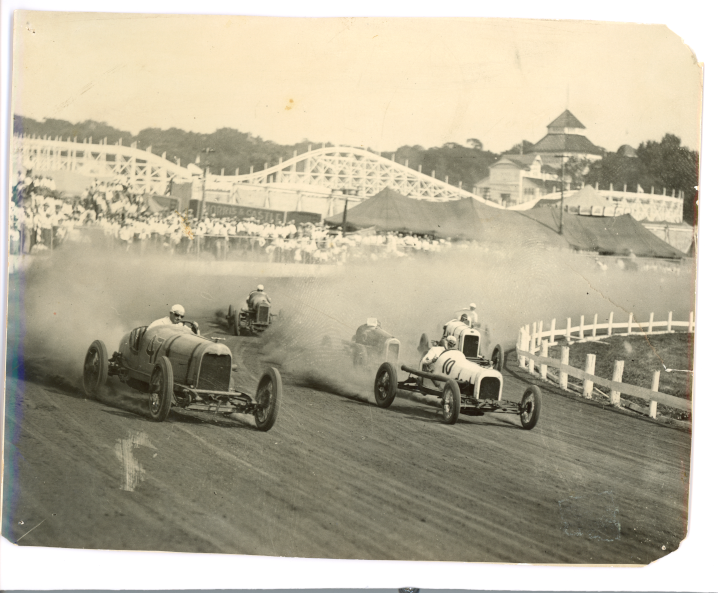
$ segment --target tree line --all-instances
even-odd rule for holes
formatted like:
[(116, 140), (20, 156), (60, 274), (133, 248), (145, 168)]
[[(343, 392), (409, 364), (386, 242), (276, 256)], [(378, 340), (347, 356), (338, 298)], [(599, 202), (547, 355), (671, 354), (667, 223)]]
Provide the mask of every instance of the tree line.
[[(238, 169), (240, 174), (249, 173), (251, 166), (256, 171), (292, 157), (295, 150), (299, 154), (306, 152), (310, 145), (317, 148), (322, 143), (305, 140), (293, 145), (281, 145), (254, 135), (229, 128), (219, 129), (209, 135), (174, 129), (147, 128), (134, 135), (101, 122), (89, 120), (77, 124), (58, 119), (37, 120), (14, 115), (14, 133), (69, 137), (76, 137), (78, 141), (91, 138), (95, 142), (106, 137), (110, 145), (121, 140), (126, 146), (136, 142), (139, 149), (151, 146), (155, 155), (164, 153), (171, 160), (179, 159), (183, 167), (200, 159), (199, 165), (218, 175), (223, 168), (226, 174), (233, 174)], [(605, 152), (602, 159), (592, 162), (568, 158), (564, 174), (572, 179), (574, 186), (584, 183), (607, 189), (610, 183), (620, 190), (625, 184), (629, 191), (637, 191), (639, 185), (647, 194), (653, 186), (658, 193), (664, 188), (685, 192), (684, 220), (692, 224), (695, 220), (698, 178), (699, 154), (681, 145), (681, 139), (673, 134), (665, 134), (661, 141), (642, 142), (633, 155), (625, 151)], [(464, 145), (452, 141), (439, 147), (402, 146), (393, 152), (381, 152), (382, 156), (400, 163), (442, 180), (448, 176), (449, 183), (471, 191), (474, 186), (489, 175), (489, 166), (499, 159), (500, 154), (485, 150), (480, 139), (469, 138)], [(532, 143), (522, 140), (504, 154), (531, 153)], [(560, 173), (545, 167), (547, 172)]]

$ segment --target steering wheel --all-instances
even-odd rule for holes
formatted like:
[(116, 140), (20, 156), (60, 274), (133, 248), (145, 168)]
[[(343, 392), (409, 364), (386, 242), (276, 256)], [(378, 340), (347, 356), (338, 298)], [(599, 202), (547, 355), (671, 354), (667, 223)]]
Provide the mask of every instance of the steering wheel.
[(200, 335), (199, 325), (197, 322), (193, 321), (182, 321), (182, 324), (192, 330), (194, 334), (199, 335)]

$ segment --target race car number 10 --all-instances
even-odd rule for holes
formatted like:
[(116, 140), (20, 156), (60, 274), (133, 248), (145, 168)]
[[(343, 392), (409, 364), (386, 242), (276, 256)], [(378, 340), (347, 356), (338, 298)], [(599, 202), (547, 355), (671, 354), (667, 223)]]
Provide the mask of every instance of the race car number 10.
[(442, 367), (442, 373), (446, 375), (449, 375), (456, 361), (453, 359), (449, 359), (444, 362), (444, 363)]

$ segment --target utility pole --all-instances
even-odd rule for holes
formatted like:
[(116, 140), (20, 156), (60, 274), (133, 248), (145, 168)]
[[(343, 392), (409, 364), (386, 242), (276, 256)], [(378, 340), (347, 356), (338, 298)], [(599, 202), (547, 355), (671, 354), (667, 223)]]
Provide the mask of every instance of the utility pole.
[(564, 205), (564, 156), (562, 153), (561, 158), (561, 198), (560, 217), (560, 221), (559, 234), (563, 236), (563, 227)]
[(208, 147), (200, 151), (205, 154), (205, 165), (203, 173), (202, 184), (202, 198), (199, 210), (198, 221), (202, 219), (204, 213), (206, 197), (206, 182), (208, 174), (209, 169), (208, 162), (209, 153), (214, 152), (214, 150)]
[(345, 195), (345, 202), (343, 215), (342, 230), (342, 236), (346, 235), (347, 222), (348, 200), (348, 195)]

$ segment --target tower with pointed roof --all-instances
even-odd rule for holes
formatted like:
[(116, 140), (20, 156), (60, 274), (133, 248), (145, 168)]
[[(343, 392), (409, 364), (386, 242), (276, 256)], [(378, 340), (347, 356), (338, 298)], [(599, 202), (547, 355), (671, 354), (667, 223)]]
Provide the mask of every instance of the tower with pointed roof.
[(547, 126), (547, 134), (532, 147), (531, 154), (540, 155), (544, 164), (553, 167), (560, 167), (562, 155), (564, 159), (574, 157), (579, 159), (598, 160), (603, 156), (602, 150), (593, 144), (584, 134), (585, 126), (567, 109)]

